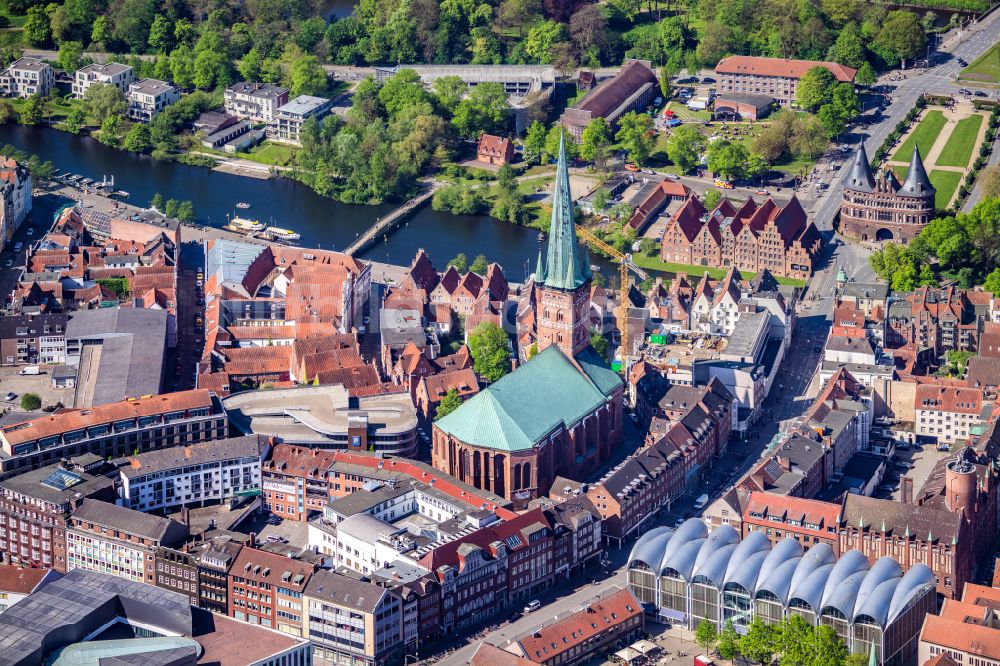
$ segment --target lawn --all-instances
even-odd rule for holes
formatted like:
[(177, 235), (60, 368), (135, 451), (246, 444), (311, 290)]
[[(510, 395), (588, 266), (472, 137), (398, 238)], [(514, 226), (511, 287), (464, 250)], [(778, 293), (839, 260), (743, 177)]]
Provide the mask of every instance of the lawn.
[(945, 209), (951, 200), (964, 175), (963, 173), (950, 171), (932, 170), (929, 174), (930, 181), (936, 190), (935, 206), (940, 209)]
[(916, 128), (896, 151), (892, 159), (896, 161), (909, 162), (912, 155), (913, 147), (917, 145), (922, 156), (926, 156), (946, 123), (946, 119), (941, 111), (936, 109), (928, 112)]
[(1000, 83), (1000, 42), (995, 44), (967, 67), (960, 72), (960, 78), (968, 80), (985, 82)]
[[(936, 208), (944, 210), (946, 209), (956, 189), (965, 175), (960, 172), (937, 170), (929, 171), (929, 178), (936, 191), (935, 204)], [(893, 167), (893, 171), (899, 181), (904, 182), (908, 171), (908, 167), (897, 165)]]
[(936, 166), (951, 166), (967, 168), (974, 150), (983, 119), (982, 115), (974, 114), (959, 121), (947, 141), (941, 153), (936, 160)]
[[(681, 273), (697, 278), (702, 277), (707, 270), (710, 278), (720, 280), (724, 278), (728, 269), (724, 268), (689, 265), (663, 261), (656, 257), (651, 257), (638, 253), (633, 255), (633, 260), (639, 267), (650, 270), (670, 273), (676, 275)], [(793, 286), (805, 286), (805, 281), (792, 278), (776, 277), (777, 283)], [(740, 272), (745, 279), (751, 279), (755, 274), (748, 272)]]
[(290, 162), (295, 153), (296, 149), (294, 146), (272, 143), (266, 141), (251, 148), (250, 152), (241, 152), (237, 153), (237, 157), (265, 164), (284, 166)]

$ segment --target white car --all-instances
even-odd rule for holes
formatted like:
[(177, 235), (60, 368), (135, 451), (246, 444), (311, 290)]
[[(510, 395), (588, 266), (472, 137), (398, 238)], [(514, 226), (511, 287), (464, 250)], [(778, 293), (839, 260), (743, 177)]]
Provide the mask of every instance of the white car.
[(542, 603), (538, 600), (531, 600), (523, 609), (523, 613), (530, 613), (540, 608)]
[(13, 392), (8, 392), (4, 398), (8, 401), (12, 401), (17, 398), (17, 394)]

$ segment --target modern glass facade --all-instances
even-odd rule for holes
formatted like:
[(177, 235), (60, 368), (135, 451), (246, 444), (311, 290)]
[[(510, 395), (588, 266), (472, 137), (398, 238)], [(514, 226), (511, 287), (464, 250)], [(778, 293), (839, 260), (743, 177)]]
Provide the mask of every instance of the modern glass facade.
[(773, 546), (761, 532), (753, 532), (741, 541), (733, 528), (723, 525), (710, 533), (704, 522), (691, 518), (675, 530), (659, 526), (643, 535), (633, 547), (628, 564), (628, 585), (650, 614), (666, 617), (693, 629), (704, 619), (721, 628), (728, 620), (742, 633), (754, 618), (773, 625), (794, 613), (810, 623), (831, 626), (851, 652), (868, 655), (873, 645), (882, 665), (899, 666), (914, 661), (923, 614), (936, 609), (935, 577), (928, 567), (918, 563), (905, 572), (894, 559), (885, 556), (871, 565), (860, 551), (849, 551), (837, 560), (828, 544), (818, 544), (807, 550), (795, 539), (784, 539)]

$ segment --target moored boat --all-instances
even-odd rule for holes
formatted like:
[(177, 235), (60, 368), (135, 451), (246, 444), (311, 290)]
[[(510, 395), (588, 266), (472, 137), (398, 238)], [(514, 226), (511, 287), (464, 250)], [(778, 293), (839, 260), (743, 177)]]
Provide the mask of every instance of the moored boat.
[(242, 218), (234, 217), (227, 226), (230, 230), (241, 232), (254, 232), (264, 230), (264, 225), (260, 223)]
[(301, 238), (300, 234), (283, 228), (275, 227), (267, 227), (266, 232), (268, 236), (275, 240), (281, 240), (288, 241), (297, 240)]

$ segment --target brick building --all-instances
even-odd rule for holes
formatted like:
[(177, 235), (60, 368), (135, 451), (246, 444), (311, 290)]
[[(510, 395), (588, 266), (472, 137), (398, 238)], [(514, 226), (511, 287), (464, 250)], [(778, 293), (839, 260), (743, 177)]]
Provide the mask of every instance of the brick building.
[(895, 349), (908, 345), (931, 349), (935, 357), (943, 356), (947, 351), (977, 351), (979, 347), (979, 338), (986, 329), (986, 323), (965, 290), (950, 286), (941, 288), (925, 286), (916, 289), (903, 299), (893, 300), (887, 307), (886, 349)]
[(716, 65), (717, 90), (720, 96), (730, 95), (735, 93), (742, 94), (767, 95), (784, 107), (795, 103), (798, 82), (807, 71), (817, 66), (827, 68), (838, 82), (853, 83), (857, 70), (834, 62), (798, 60), (737, 55), (724, 58)]
[(936, 666), (954, 665), (983, 666), (995, 666), (1000, 663), (1000, 621), (997, 617), (997, 609), (1000, 605), (1000, 590), (993, 588), (967, 583), (964, 588), (961, 599), (951, 598), (945, 600), (939, 614), (929, 614), (925, 617), (919, 638), (919, 649), (917, 663), (925, 666), (932, 663)]
[(229, 615), (252, 624), (257, 624), (297, 636), (303, 636), (304, 611), (302, 595), (316, 567), (308, 562), (247, 546), (240, 550), (230, 568), (228, 577)]
[(692, 196), (674, 214), (665, 226), (661, 240), (661, 257), (664, 261), (706, 266), (734, 266), (740, 270), (757, 273), (767, 268), (773, 275), (806, 279), (811, 276), (813, 263), (822, 245), (821, 236), (795, 196), (781, 207), (771, 197), (759, 205), (751, 198), (738, 207), (725, 198), (711, 212), (707, 211), (697, 197)]
[(742, 516), (742, 535), (744, 539), (750, 532), (759, 531), (764, 533), (773, 546), (783, 539), (792, 538), (801, 543), (807, 548), (817, 544), (825, 544), (831, 547), (835, 556), (840, 557), (839, 529), (841, 506), (834, 503), (755, 491), (750, 493), (749, 501)]
[(915, 146), (905, 180), (901, 185), (890, 167), (883, 168), (874, 177), (863, 143), (858, 148), (849, 176), (844, 185), (840, 215), (840, 230), (843, 234), (866, 241), (876, 240), (880, 241), (895, 240), (904, 243), (910, 242), (935, 215), (935, 189), (930, 182), (918, 150)]
[(113, 468), (98, 456), (86, 455), (18, 475), (0, 482), (0, 554), (4, 563), (25, 566), (48, 567), (62, 573), (68, 571), (66, 555), (66, 529), (70, 526), (70, 514), (87, 498), (112, 503), (115, 498)]
[(594, 118), (603, 117), (613, 128), (621, 116), (628, 112), (645, 109), (660, 93), (657, 79), (648, 61), (626, 60), (618, 74), (612, 78), (601, 83), (574, 106), (565, 110), (560, 118), (560, 122), (575, 140), (579, 141), (584, 130)]
[(515, 154), (514, 147), (511, 141), (507, 138), (484, 133), (481, 135), (477, 149), (477, 160), (483, 163), (497, 165), (509, 164), (513, 159)]

